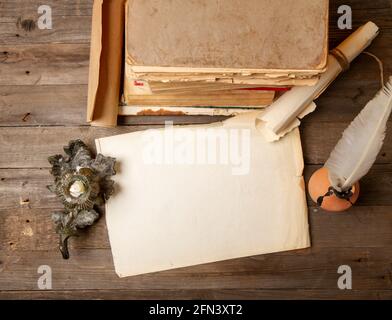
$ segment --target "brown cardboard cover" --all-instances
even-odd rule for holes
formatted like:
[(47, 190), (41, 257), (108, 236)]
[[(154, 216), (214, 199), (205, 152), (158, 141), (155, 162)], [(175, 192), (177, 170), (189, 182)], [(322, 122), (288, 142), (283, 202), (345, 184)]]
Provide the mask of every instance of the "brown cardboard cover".
[(93, 7), (92, 34), (91, 38), (90, 65), (89, 79), (88, 98), (87, 121), (93, 125), (102, 126), (115, 126), (117, 122), (119, 100), (121, 81), (123, 54), (125, 14), (125, 0), (95, 0)]
[(177, 0), (164, 1), (158, 0), (128, 0), (127, 16), (127, 45), (128, 61), (135, 66), (201, 68), (226, 68), (272, 70), (321, 70), (325, 69), (328, 47), (328, 0), (213, 0), (195, 0), (191, 1)]

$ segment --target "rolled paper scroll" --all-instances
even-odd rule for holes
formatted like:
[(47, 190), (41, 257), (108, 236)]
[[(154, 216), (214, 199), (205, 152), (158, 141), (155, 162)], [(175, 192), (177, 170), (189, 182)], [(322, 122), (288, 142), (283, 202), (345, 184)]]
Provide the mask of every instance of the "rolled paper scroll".
[(326, 72), (320, 78), (316, 85), (305, 87), (296, 87), (283, 95), (258, 117), (259, 122), (258, 127), (264, 134), (268, 141), (276, 141), (295, 128), (299, 126), (300, 122), (299, 119), (311, 112), (315, 111), (314, 99), (318, 98), (337, 77), (343, 71), (349, 68), (349, 64), (363, 51), (369, 46), (379, 33), (379, 28), (373, 22), (369, 22), (359, 28), (342, 43), (329, 54)]

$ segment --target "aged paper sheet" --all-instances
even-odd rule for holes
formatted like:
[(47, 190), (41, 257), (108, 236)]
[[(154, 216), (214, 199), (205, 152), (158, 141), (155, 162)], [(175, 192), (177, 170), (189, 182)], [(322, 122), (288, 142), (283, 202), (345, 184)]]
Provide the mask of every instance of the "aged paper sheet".
[[(310, 246), (307, 209), (303, 178), (303, 157), (299, 132), (297, 128), (278, 142), (268, 143), (255, 126), (257, 113), (250, 112), (218, 124), (187, 127), (173, 127), (133, 133), (96, 140), (97, 151), (118, 159), (118, 173), (115, 177), (116, 193), (107, 203), (106, 219), (116, 272), (121, 277), (129, 276), (248, 256), (305, 248)], [(201, 136), (209, 142), (206, 157), (200, 156)], [(222, 147), (222, 137), (228, 137), (229, 148)], [(195, 158), (189, 157), (189, 150), (199, 150)], [(219, 156), (209, 158), (212, 149)], [(222, 150), (228, 151), (227, 158)], [(214, 139), (219, 143), (213, 144)]]

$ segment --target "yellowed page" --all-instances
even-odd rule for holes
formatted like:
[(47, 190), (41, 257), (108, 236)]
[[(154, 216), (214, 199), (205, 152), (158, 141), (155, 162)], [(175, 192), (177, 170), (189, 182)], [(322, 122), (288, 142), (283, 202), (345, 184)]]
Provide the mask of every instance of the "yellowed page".
[[(242, 257), (305, 248), (310, 246), (306, 200), (303, 179), (303, 159), (299, 131), (295, 130), (276, 143), (268, 143), (255, 126), (257, 112), (250, 112), (217, 124), (187, 127), (171, 127), (127, 134), (96, 140), (97, 150), (105, 155), (117, 158), (119, 170), (115, 177), (116, 192), (106, 205), (106, 219), (116, 272), (121, 277), (136, 275)], [(208, 143), (203, 147), (202, 138), (203, 134)], [(229, 141), (229, 148), (222, 147), (225, 141)], [(190, 150), (199, 150), (189, 158)], [(203, 157), (201, 150), (209, 150)]]

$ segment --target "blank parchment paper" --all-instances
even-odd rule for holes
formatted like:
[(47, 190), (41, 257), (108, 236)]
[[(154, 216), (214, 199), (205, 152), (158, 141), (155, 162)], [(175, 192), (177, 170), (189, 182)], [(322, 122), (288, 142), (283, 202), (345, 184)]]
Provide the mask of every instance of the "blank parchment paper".
[[(303, 177), (303, 158), (299, 130), (295, 130), (279, 141), (272, 143), (266, 142), (263, 136), (255, 127), (257, 113), (249, 113), (217, 124), (187, 127), (174, 127), (133, 133), (96, 140), (97, 152), (114, 157), (118, 160), (118, 173), (114, 178), (116, 185), (116, 193), (106, 204), (106, 219), (116, 272), (121, 277), (129, 276), (242, 257), (305, 248), (310, 246), (307, 209)], [(181, 163), (173, 161), (172, 155), (180, 155), (181, 151), (200, 148), (200, 139), (194, 138), (201, 132), (214, 135), (230, 137), (230, 151), (236, 138), (243, 143), (238, 149), (242, 157), (221, 158), (194, 161), (188, 157)], [(159, 152), (153, 151), (159, 139), (152, 144), (152, 137), (166, 137), (161, 139), (161, 151), (168, 150), (170, 144), (166, 138), (175, 136), (189, 137), (173, 143), (174, 153), (167, 153), (156, 163), (148, 157), (149, 152), (159, 158)], [(222, 156), (222, 143), (212, 144), (208, 145), (218, 152)]]

